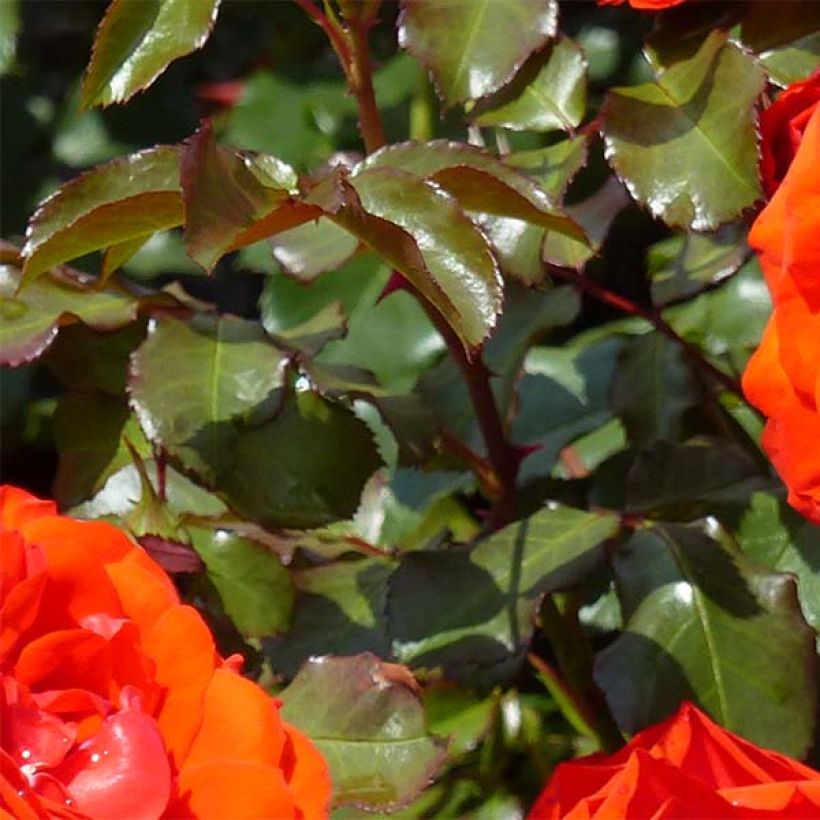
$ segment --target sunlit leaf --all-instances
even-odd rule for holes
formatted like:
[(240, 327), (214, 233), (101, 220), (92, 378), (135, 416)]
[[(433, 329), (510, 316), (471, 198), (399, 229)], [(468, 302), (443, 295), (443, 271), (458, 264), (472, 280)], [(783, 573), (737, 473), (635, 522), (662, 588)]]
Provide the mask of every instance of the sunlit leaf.
[(93, 328), (107, 330), (124, 326), (136, 318), (138, 301), (119, 290), (99, 290), (68, 277), (44, 276), (17, 292), (21, 281), (20, 269), (12, 265), (0, 265), (0, 361), (0, 365), (17, 366), (40, 356), (56, 337), (60, 326), (80, 321)]
[(721, 724), (756, 743), (800, 758), (812, 741), (816, 694), (814, 634), (800, 613), (794, 579), (788, 575), (768, 572), (708, 535), (702, 527), (662, 524), (634, 534), (613, 556), (620, 600), (627, 620), (626, 630), (598, 656), (595, 675), (621, 727), (631, 734), (671, 714), (683, 699), (692, 699), (708, 710)]
[(292, 624), (286, 633), (265, 643), (265, 651), (273, 669), (291, 677), (309, 657), (332, 654), (351, 655), (370, 650), (382, 657), (389, 657), (390, 644), (383, 615), (386, 599), (388, 578), (396, 566), (393, 562), (377, 558), (368, 558), (363, 560), (338, 561), (293, 572), (293, 581), (297, 592)]
[[(514, 659), (531, 638), (536, 601), (544, 592), (570, 586), (584, 576), (602, 558), (602, 542), (617, 532), (618, 520), (611, 515), (590, 513), (556, 505), (499, 531), (469, 551), (417, 552), (408, 554), (391, 579), (387, 610), (394, 652), (401, 661), (416, 666), (445, 666), (452, 674), (466, 678), (483, 668), (486, 672)], [(454, 590), (469, 590), (469, 594), (453, 595)]]
[(332, 215), (335, 221), (357, 236), (402, 273), (441, 313), (467, 346), (474, 347), (482, 343), (494, 325), (501, 307), (502, 285), (494, 258), (483, 236), (466, 216), (452, 197), (436, 186), (394, 168), (374, 168), (363, 170), (342, 187), (348, 191), (346, 204)]
[(340, 268), (355, 252), (359, 243), (357, 238), (327, 219), (323, 218), (277, 234), (270, 240), (274, 257), (287, 273), (303, 281), (309, 281), (320, 274)]
[(96, 167), (62, 186), (41, 204), (30, 220), (23, 252), (25, 259), (24, 282), (29, 282), (48, 269), (93, 251), (137, 239), (182, 224), (183, 212), (179, 167), (179, 149), (169, 146), (160, 146), (121, 158)]
[(190, 533), (194, 547), (205, 564), (206, 574), (218, 592), (226, 613), (243, 635), (254, 637), (273, 635), (288, 627), (294, 596), (293, 586), (290, 575), (282, 564), (278, 555), (263, 547), (224, 529), (208, 529), (192, 526)]
[(735, 218), (760, 198), (754, 104), (764, 85), (764, 73), (750, 56), (727, 40), (727, 34), (718, 30), (711, 32), (694, 54), (667, 65), (662, 54), (655, 55), (660, 68), (656, 82), (612, 89), (606, 102), (604, 132), (609, 160), (636, 199), (669, 225), (707, 231)]
[(309, 661), (281, 695), (283, 702), (282, 716), (308, 735), (328, 762), (334, 787), (334, 800), (337, 805), (350, 805), (375, 811), (399, 808), (417, 796), (438, 771), (445, 755), (445, 743), (429, 735), (425, 726), (424, 709), (417, 695), (408, 684), (413, 679), (401, 666), (384, 663), (369, 652), (355, 657), (319, 658)]
[(571, 40), (562, 37), (549, 49), (531, 59), (519, 73), (512, 84), (499, 95), (503, 101), (500, 106), (493, 105), (474, 120), (479, 126), (499, 126), (517, 130), (545, 132), (557, 130), (570, 131), (579, 125), (585, 113), (586, 81), (586, 61), (582, 51)]
[(288, 189), (280, 186), (280, 180), (267, 173), (262, 160), (250, 162), (237, 153), (216, 144), (210, 124), (206, 122), (186, 143), (180, 156), (181, 178), (185, 208), (185, 243), (191, 257), (209, 271), (226, 252), (249, 244), (276, 232), (292, 228), (321, 214), (318, 210), (305, 207), (291, 200)]
[(134, 354), (129, 392), (141, 424), (150, 440), (179, 452), (184, 450), (186, 462), (195, 468), (211, 472), (232, 459), (230, 443), (222, 436), (219, 424), (252, 412), (266, 401), (275, 401), (283, 383), (286, 356), (271, 343), (258, 323), (229, 318), (217, 318), (203, 315), (188, 321), (165, 318), (155, 320), (149, 329), (148, 338)]
[(112, 0), (97, 32), (91, 61), (83, 83), (82, 105), (86, 107), (99, 104), (105, 105), (126, 100), (152, 83), (171, 62), (201, 47), (208, 38), (219, 8), (220, 0)]
[(461, 0), (441, 0), (435, 3), (405, 0), (399, 24), (399, 43), (429, 68), (440, 96), (449, 105), (480, 98), (494, 92), (511, 79), (530, 54), (539, 49), (556, 33), (558, 4), (552, 0), (509, 0), (503, 3), (487, 0), (466, 3)]

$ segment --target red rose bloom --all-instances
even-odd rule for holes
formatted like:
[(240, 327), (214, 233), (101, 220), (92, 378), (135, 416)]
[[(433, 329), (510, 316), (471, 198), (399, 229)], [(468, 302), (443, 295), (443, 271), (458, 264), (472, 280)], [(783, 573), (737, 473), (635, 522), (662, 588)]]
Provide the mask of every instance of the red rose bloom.
[(610, 820), (618, 818), (803, 818), (820, 816), (820, 773), (783, 755), (760, 748), (721, 728), (690, 703), (685, 703), (674, 716), (637, 734), (627, 746), (612, 756), (597, 754), (559, 765), (549, 783), (538, 799), (530, 815), (531, 820)]
[[(762, 170), (766, 187), (774, 190), (773, 196), (752, 227), (748, 241), (757, 252), (773, 301), (773, 314), (757, 352), (750, 361), (742, 381), (747, 398), (768, 417), (762, 444), (788, 487), (790, 503), (810, 519), (820, 523), (820, 455), (808, 443), (820, 440), (820, 279), (820, 71), (804, 82), (791, 87), (765, 112), (763, 129)], [(808, 106), (799, 110), (798, 102)]]
[(324, 818), (330, 790), (327, 766), (309, 741), (280, 719), (277, 702), (256, 685), (238, 674), (241, 658), (220, 659), (207, 626), (194, 609), (180, 603), (175, 588), (159, 566), (123, 533), (103, 522), (83, 522), (57, 515), (53, 504), (6, 485), (0, 493), (0, 818), (140, 818), (239, 817)]
[(630, 6), (637, 9), (646, 10), (659, 10), (681, 4), (685, 0), (597, 0), (598, 5), (622, 5), (628, 1)]

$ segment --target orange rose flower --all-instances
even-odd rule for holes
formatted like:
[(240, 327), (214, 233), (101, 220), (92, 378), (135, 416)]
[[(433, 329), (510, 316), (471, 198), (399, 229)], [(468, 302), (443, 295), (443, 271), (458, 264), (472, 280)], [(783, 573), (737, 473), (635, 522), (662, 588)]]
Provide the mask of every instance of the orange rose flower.
[(538, 799), (530, 815), (531, 820), (601, 820), (615, 818), (762, 818), (774, 819), (820, 817), (820, 773), (781, 754), (762, 749), (717, 725), (690, 703), (684, 703), (674, 716), (637, 734), (627, 746), (612, 756), (597, 754), (559, 765), (549, 783)]
[(0, 817), (27, 818), (206, 818), (272, 817), (308, 819), (326, 817), (330, 788), (327, 765), (309, 741), (280, 718), (278, 703), (255, 684), (238, 674), (242, 657), (220, 658), (205, 622), (192, 607), (181, 604), (172, 582), (146, 552), (113, 526), (100, 522), (83, 522), (57, 515), (55, 505), (5, 485), (0, 492)]
[(820, 454), (811, 444), (820, 438), (820, 71), (807, 80), (788, 88), (762, 116), (762, 172), (766, 188), (774, 194), (753, 225), (748, 241), (757, 252), (773, 301), (773, 313), (759, 348), (749, 363), (742, 382), (747, 398), (768, 417), (762, 444), (789, 489), (789, 502), (810, 519), (820, 524)]
[(622, 5), (627, 1), (632, 8), (644, 10), (659, 10), (678, 5), (685, 0), (597, 0), (598, 5)]

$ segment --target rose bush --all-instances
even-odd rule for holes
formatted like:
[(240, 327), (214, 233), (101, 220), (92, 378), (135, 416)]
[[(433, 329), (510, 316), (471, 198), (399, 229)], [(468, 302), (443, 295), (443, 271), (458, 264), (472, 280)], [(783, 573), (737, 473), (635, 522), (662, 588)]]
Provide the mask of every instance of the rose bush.
[(530, 813), (531, 820), (547, 820), (593, 818), (696, 817), (723, 818), (804, 818), (820, 816), (820, 773), (781, 754), (760, 748), (717, 725), (688, 701), (669, 719), (637, 734), (628, 745), (612, 756), (597, 754), (561, 764)]
[(271, 817), (318, 818), (324, 816), (331, 789), (326, 764), (309, 741), (279, 717), (277, 702), (240, 674), (241, 656), (221, 659), (205, 622), (192, 607), (181, 604), (174, 587), (160, 567), (123, 533), (105, 522), (82, 522), (56, 514), (55, 504), (6, 485), (0, 489), (0, 721), (2, 732), (0, 755), (0, 803), (5, 815), (17, 818), (62, 817), (154, 818), (163, 817)]
[(789, 502), (813, 521), (820, 522), (820, 456), (805, 444), (820, 436), (820, 414), (818, 410), (818, 377), (820, 373), (820, 192), (820, 71), (786, 90), (761, 118), (763, 180), (772, 198), (756, 220), (749, 236), (750, 245), (757, 251), (773, 303), (773, 312), (760, 346), (748, 366), (742, 382), (747, 396), (768, 418), (762, 444), (789, 488)]

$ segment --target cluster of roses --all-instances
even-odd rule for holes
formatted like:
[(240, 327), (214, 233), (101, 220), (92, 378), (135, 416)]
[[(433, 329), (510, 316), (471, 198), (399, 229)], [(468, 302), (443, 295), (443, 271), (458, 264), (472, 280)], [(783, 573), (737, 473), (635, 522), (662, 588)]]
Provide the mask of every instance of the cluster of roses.
[(192, 607), (181, 604), (172, 582), (146, 552), (116, 528), (103, 522), (83, 522), (57, 515), (54, 504), (9, 486), (0, 488), (0, 818), (110, 818), (114, 820), (155, 820), (159, 818), (235, 818), (248, 817), (316, 819), (325, 817), (331, 789), (326, 763), (308, 740), (280, 718), (277, 702), (239, 672), (241, 657), (220, 658), (206, 623)]

